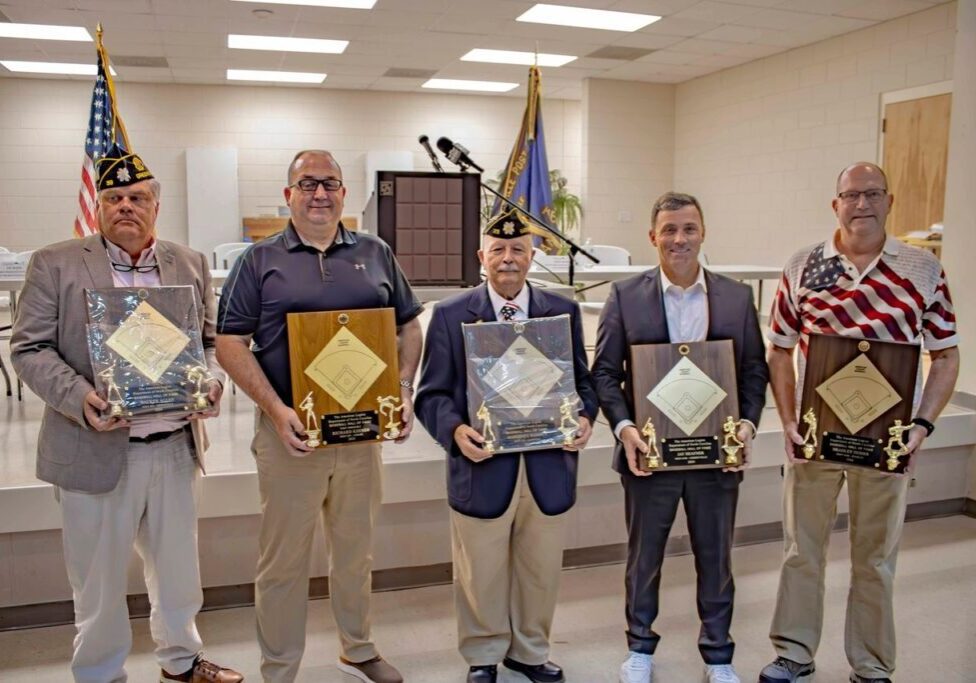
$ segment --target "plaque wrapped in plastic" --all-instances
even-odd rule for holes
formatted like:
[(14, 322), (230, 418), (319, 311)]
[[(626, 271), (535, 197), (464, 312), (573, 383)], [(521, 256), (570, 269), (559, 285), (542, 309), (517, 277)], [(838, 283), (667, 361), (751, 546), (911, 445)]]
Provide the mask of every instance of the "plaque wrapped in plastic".
[(577, 431), (580, 402), (576, 389), (569, 315), (517, 321), (472, 323), (462, 325), (467, 364), (468, 407), (470, 424), (486, 438), (482, 448), (493, 453), (518, 452), (562, 447), (573, 443)]
[(207, 382), (210, 378), (202, 344), (196, 302), (196, 289), (191, 286), (162, 286), (148, 288), (124, 287), (86, 290), (88, 320), (87, 337), (96, 390), (110, 405), (105, 415), (125, 418), (155, 413), (191, 413), (209, 409)]
[(287, 322), (293, 405), (306, 427), (306, 444), (313, 448), (398, 438), (403, 427), (401, 416), (402, 409), (397, 356), (397, 335), (393, 308), (295, 313), (287, 314)]
[(649, 452), (638, 460), (642, 471), (669, 471), (704, 468), (738, 467), (743, 464), (742, 443), (737, 436), (739, 425), (739, 409), (732, 340), (716, 340), (684, 343), (635, 345), (631, 347), (636, 425), (646, 440)]
[(920, 356), (920, 345), (914, 344), (815, 334), (810, 336), (800, 409), (801, 416), (800, 433), (805, 442), (795, 447), (796, 457), (815, 462), (823, 461), (870, 468), (889, 474), (903, 474), (909, 461), (905, 440), (911, 425), (914, 392)]

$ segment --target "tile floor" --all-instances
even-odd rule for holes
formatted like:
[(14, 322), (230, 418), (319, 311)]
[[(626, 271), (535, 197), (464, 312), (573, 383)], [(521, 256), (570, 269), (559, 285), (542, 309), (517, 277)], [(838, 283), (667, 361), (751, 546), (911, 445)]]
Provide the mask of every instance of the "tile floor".
[[(976, 519), (957, 516), (907, 524), (898, 569), (896, 609), (899, 622), (899, 669), (895, 680), (917, 683), (972, 683), (976, 677), (969, 655), (976, 644)], [(553, 659), (564, 666), (569, 683), (613, 683), (625, 649), (622, 620), (622, 565), (564, 571), (553, 636)], [(466, 667), (454, 647), (455, 635), (450, 586), (429, 587), (374, 595), (374, 635), (384, 655), (401, 669), (409, 683), (461, 683)], [(776, 589), (780, 547), (778, 543), (736, 548), (734, 558), (738, 589), (734, 630), (738, 648), (735, 662), (743, 681), (753, 681), (772, 654), (766, 636)], [(657, 656), (656, 683), (696, 683), (702, 675), (696, 647), (698, 624), (694, 609), (694, 569), (690, 555), (667, 559), (662, 586), (662, 613), (655, 627), (663, 637)], [(68, 626), (0, 633), (0, 682), (58, 683), (71, 680), (68, 668), (73, 628)], [(846, 682), (848, 669), (842, 648), (844, 607), (848, 574), (847, 535), (839, 532), (832, 539), (827, 579), (825, 628), (815, 680), (821, 683)], [(252, 681), (258, 681), (259, 653), (254, 638), (253, 609), (241, 608), (201, 614), (199, 623), (210, 658), (238, 667)], [(338, 647), (327, 602), (317, 601), (310, 612), (307, 647), (299, 682), (355, 683), (334, 667)], [(132, 682), (155, 681), (156, 668), (146, 619), (133, 620), (135, 641), (128, 669)], [(522, 676), (504, 671), (498, 679), (503, 683), (525, 683)]]

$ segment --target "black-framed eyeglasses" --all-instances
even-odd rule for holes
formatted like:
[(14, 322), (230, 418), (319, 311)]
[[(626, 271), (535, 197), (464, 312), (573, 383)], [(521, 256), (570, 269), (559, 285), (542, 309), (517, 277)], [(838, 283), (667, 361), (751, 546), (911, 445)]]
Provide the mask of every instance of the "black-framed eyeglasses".
[(882, 201), (887, 195), (886, 189), (871, 189), (863, 191), (846, 191), (838, 193), (837, 197), (844, 202), (850, 204), (855, 204), (860, 201), (860, 196), (864, 196), (867, 201), (871, 203), (876, 203)]
[(312, 178), (303, 178), (295, 182), (291, 187), (297, 187), (302, 191), (308, 193), (312, 193), (316, 192), (320, 184), (328, 191), (336, 191), (343, 187), (343, 182), (341, 179), (331, 178), (320, 179)]
[(138, 273), (148, 273), (158, 269), (158, 264), (150, 264), (137, 266), (111, 262), (113, 269), (117, 271), (126, 273), (134, 271)]

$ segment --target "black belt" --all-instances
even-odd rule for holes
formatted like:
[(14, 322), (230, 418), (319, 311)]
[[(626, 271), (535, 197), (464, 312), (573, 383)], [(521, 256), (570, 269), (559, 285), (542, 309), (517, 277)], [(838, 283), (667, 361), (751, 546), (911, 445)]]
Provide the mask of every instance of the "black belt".
[(129, 437), (129, 442), (143, 443), (147, 444), (166, 439), (176, 434), (188, 431), (191, 425), (187, 424), (179, 429), (167, 432), (159, 432), (153, 433), (140, 437)]

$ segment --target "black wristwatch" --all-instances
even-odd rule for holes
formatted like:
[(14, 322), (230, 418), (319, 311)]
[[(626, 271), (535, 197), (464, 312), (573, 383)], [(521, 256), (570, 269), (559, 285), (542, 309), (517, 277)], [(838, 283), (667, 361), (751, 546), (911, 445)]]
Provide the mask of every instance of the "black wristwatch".
[(925, 428), (927, 432), (927, 436), (931, 436), (935, 429), (935, 425), (931, 422), (923, 418), (917, 417), (913, 419), (914, 424)]

